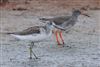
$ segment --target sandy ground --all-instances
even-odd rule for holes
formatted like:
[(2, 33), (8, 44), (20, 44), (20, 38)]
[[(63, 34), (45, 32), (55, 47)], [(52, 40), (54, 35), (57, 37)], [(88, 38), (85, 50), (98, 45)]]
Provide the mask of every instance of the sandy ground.
[[(32, 60), (27, 59), (29, 58), (28, 44), (30, 43), (22, 41), (17, 41), (11, 36), (3, 34), (0, 34), (0, 66), (3, 67), (100, 67), (100, 12), (99, 10), (97, 11), (89, 11), (88, 13), (91, 17), (89, 18), (84, 16), (80, 16), (76, 25), (71, 29), (69, 33), (63, 33), (66, 45), (67, 46), (67, 45), (71, 46), (71, 48), (67, 47), (63, 47), (62, 48), (57, 46), (55, 39), (53, 35), (52, 36), (49, 40), (50, 41), (38, 43), (34, 44), (37, 45), (33, 47), (33, 50), (40, 59), (34, 59), (34, 55)], [(29, 12), (22, 14), (23, 11), (0, 11), (1, 15), (2, 15), (0, 18), (0, 28), (1, 32), (22, 31), (20, 30), (22, 30), (32, 26), (39, 25), (44, 25), (38, 20), (39, 16), (33, 16), (31, 12)], [(43, 17), (45, 17), (44, 15)]]

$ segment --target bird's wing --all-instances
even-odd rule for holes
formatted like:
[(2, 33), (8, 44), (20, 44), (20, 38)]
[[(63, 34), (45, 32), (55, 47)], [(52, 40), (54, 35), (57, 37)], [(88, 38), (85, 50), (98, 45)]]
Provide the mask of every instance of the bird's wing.
[(49, 21), (55, 23), (56, 25), (60, 25), (64, 22), (69, 20), (71, 16), (63, 16), (59, 17), (49, 18), (40, 18), (40, 20), (45, 21)]
[(70, 16), (64, 16), (60, 17), (57, 17), (53, 19), (53, 21), (56, 25), (60, 25), (66, 21), (67, 22), (70, 18)]
[(36, 34), (40, 33), (40, 26), (33, 26), (35, 27), (31, 27), (22, 31), (18, 32), (7, 33), (7, 34), (11, 34), (20, 35), (25, 35), (34, 34), (38, 33)]
[(54, 27), (64, 31), (66, 29), (62, 27), (57, 25), (53, 25)]

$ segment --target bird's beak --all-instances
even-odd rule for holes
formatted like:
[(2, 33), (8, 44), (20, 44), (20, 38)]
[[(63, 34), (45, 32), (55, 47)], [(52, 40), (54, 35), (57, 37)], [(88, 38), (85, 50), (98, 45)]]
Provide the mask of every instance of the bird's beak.
[(89, 17), (90, 17), (87, 13), (86, 11), (82, 10), (81, 11), (81, 15), (83, 15)]
[(81, 13), (81, 15), (83, 15), (89, 17), (90, 17), (87, 13), (87, 6), (86, 8), (82, 8), (80, 9)]
[(91, 17), (87, 14), (83, 13), (80, 14), (88, 17)]

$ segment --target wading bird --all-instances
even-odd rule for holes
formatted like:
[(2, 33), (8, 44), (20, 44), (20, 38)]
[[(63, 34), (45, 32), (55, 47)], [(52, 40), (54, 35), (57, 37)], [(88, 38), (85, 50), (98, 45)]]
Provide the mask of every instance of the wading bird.
[(59, 34), (61, 41), (62, 39), (63, 47), (65, 43), (64, 44), (64, 40), (62, 36), (62, 31), (69, 31), (70, 29), (71, 28), (75, 25), (78, 19), (79, 14), (80, 15), (84, 15), (90, 17), (88, 15), (83, 12), (83, 10), (80, 10), (76, 9), (78, 10), (75, 9), (72, 13), (72, 15), (70, 16), (64, 16), (51, 18), (40, 18), (40, 22), (41, 21), (45, 23), (48, 22), (52, 22), (53, 24), (53, 26), (57, 29), (54, 29), (55, 34), (54, 32), (55, 36), (56, 34), (56, 38), (58, 45), (62, 45), (61, 44), (59, 40), (58, 36)]
[(37, 26), (31, 27), (20, 32), (15, 32), (5, 33), (8, 34), (16, 38), (17, 39), (21, 40), (28, 41), (31, 43), (30, 46), (29, 51), (30, 49), (30, 59), (32, 59), (32, 53), (37, 60), (38, 58), (32, 50), (32, 49), (34, 45), (34, 43), (35, 43), (39, 42), (44, 41), (50, 37), (52, 36), (52, 27), (53, 29), (52, 23), (46, 23), (46, 25), (44, 26)]

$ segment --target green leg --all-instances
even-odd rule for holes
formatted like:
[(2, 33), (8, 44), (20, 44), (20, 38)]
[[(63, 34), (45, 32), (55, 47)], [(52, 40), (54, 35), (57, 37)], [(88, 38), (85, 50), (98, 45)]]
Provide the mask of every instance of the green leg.
[(32, 50), (32, 52), (33, 54), (36, 59), (38, 59), (38, 58)]
[(31, 46), (29, 47), (30, 53), (30, 59), (32, 59), (32, 47)]
[(29, 49), (30, 51), (30, 59), (32, 59), (32, 53), (37, 60), (38, 58), (32, 50), (32, 49), (34, 45), (34, 43), (32, 41)]

